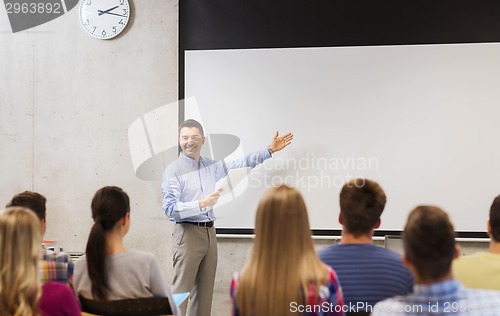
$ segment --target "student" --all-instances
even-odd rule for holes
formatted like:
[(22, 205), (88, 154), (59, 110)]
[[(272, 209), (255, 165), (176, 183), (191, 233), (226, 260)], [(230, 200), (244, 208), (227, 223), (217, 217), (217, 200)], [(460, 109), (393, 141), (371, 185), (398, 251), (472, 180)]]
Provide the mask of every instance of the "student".
[(321, 260), (333, 268), (337, 273), (342, 286), (345, 303), (351, 311), (366, 312), (372, 309), (376, 302), (392, 296), (411, 293), (413, 285), (413, 279), (409, 270), (403, 266), (400, 255), (390, 250), (374, 245), (372, 236), (375, 229), (379, 227), (381, 222), (380, 218), (386, 203), (386, 195), (378, 183), (367, 179), (359, 178), (350, 181), (344, 185), (340, 193), (340, 210), (339, 221), (342, 226), (342, 235), (340, 243), (326, 247), (319, 251), (319, 256)]
[(142, 251), (129, 250), (124, 246), (123, 239), (130, 227), (130, 204), (128, 195), (120, 188), (113, 186), (106, 186), (96, 192), (91, 203), (92, 215), (94, 222), (87, 242), (86, 253), (76, 262), (74, 278), (74, 289), (77, 294), (89, 299), (100, 300), (116, 300), (130, 298), (153, 297), (167, 297), (168, 293), (166, 285), (155, 256), (149, 253)]
[(331, 268), (321, 262), (316, 254), (311, 236), (306, 206), (300, 193), (295, 189), (284, 185), (270, 189), (261, 200), (257, 210), (255, 226), (255, 238), (252, 255), (240, 274), (236, 273), (232, 279), (231, 286), (232, 315), (295, 315), (299, 314), (306, 315), (344, 315), (342, 310), (343, 304), (342, 292), (335, 273)]
[(53, 282), (48, 282), (41, 287), (38, 275), (38, 265), (41, 254), (40, 242), (42, 238), (41, 230), (39, 221), (32, 211), (22, 207), (9, 207), (4, 211), (0, 215), (0, 315), (5, 316), (29, 316), (33, 315), (54, 316), (79, 316), (81, 312), (76, 298), (70, 288), (65, 284)]
[(489, 216), (489, 220), (487, 224), (487, 232), (491, 239), (488, 251), (460, 257), (453, 262), (453, 272), (456, 278), (462, 282), (466, 288), (479, 288), (500, 290), (500, 194), (494, 200), (490, 208)]
[(228, 161), (217, 161), (201, 156), (201, 151), (205, 138), (202, 125), (197, 120), (189, 119), (179, 124), (179, 142), (182, 152), (177, 159), (168, 166), (163, 174), (162, 183), (163, 210), (170, 220), (176, 223), (173, 234), (173, 245), (174, 253), (173, 258), (174, 276), (172, 288), (175, 293), (191, 292), (189, 306), (182, 304), (181, 309), (184, 315), (187, 309), (189, 315), (203, 316), (211, 314), (212, 301), (217, 262), (217, 242), (214, 224), (216, 217), (213, 209), (220, 196), (221, 190), (216, 190), (216, 182), (225, 177), (231, 169), (248, 167), (252, 168), (270, 158), (272, 154), (283, 149), (291, 143), (293, 135), (289, 133), (279, 137), (277, 131), (269, 146), (257, 152), (250, 153), (239, 159)]
[[(72, 277), (74, 268), (74, 264), (70, 256), (64, 252), (56, 252), (49, 250), (42, 243), (43, 251), (42, 260), (39, 265), (41, 283), (53, 282), (51, 281), (66, 283), (70, 286), (72, 286)], [(42, 239), (46, 229), (46, 198), (39, 193), (30, 191), (25, 191), (14, 196), (11, 201), (7, 205), (7, 207), (14, 206), (24, 207), (35, 213), (39, 219), (42, 233)]]
[(410, 213), (404, 231), (404, 250), (403, 261), (413, 273), (415, 281), (414, 293), (387, 299), (375, 305), (372, 316), (417, 315), (466, 315), (470, 316), (489, 315), (500, 315), (500, 292), (495, 291), (475, 290), (465, 289), (460, 282), (453, 277), (451, 268), (452, 260), (458, 256), (459, 249), (455, 242), (455, 235), (453, 226), (445, 212), (438, 207), (430, 206), (419, 206)]

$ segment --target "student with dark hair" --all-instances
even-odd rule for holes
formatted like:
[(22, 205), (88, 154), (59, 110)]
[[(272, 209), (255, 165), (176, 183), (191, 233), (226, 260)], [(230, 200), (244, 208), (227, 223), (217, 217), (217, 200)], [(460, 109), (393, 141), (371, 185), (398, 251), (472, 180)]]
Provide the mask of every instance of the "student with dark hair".
[(460, 257), (453, 262), (453, 272), (456, 278), (462, 282), (466, 287), (473, 288), (491, 289), (500, 290), (500, 194), (494, 200), (490, 208), (487, 229), (488, 234), (491, 238), (488, 252), (480, 252), (470, 255)]
[(368, 312), (372, 309), (376, 302), (392, 296), (411, 293), (413, 285), (413, 279), (409, 270), (403, 266), (400, 255), (388, 249), (374, 245), (372, 237), (375, 229), (379, 227), (381, 222), (380, 218), (386, 203), (386, 195), (379, 184), (368, 179), (358, 178), (350, 181), (344, 185), (340, 193), (340, 208), (339, 221), (342, 226), (342, 235), (340, 243), (319, 250), (319, 258), (332, 267), (336, 271), (342, 286), (345, 303), (351, 311)]
[(45, 197), (39, 193), (31, 191), (25, 191), (16, 195), (15, 195), (7, 205), (7, 207), (14, 206), (18, 206), (27, 208), (34, 212), (42, 223), (42, 233), (44, 233), (46, 229), (46, 201), (47, 201)]
[(447, 214), (439, 208), (434, 206), (419, 206), (410, 213), (403, 234), (404, 253), (403, 258), (404, 263), (413, 273), (415, 281), (414, 293), (406, 295), (393, 297), (378, 303), (373, 310), (372, 316), (421, 315), (466, 315), (470, 316), (489, 315), (500, 315), (500, 291), (470, 290), (464, 288), (460, 282), (454, 279), (451, 268), (452, 260), (458, 256), (459, 248), (455, 241), (455, 232)]
[[(51, 282), (62, 282), (72, 286), (72, 277), (74, 268), (74, 264), (70, 256), (66, 253), (62, 251), (56, 252), (48, 249), (42, 244), (43, 249), (42, 260), (39, 265), (40, 277), (42, 283)], [(7, 207), (17, 206), (20, 207), (24, 207), (35, 213), (40, 221), (42, 236), (46, 233), (46, 198), (39, 193), (30, 191), (25, 191), (14, 196), (11, 201), (7, 205)]]
[(130, 204), (128, 195), (120, 188), (113, 186), (106, 186), (96, 192), (91, 203), (92, 217), (94, 221), (87, 243), (86, 254), (78, 260), (75, 267), (74, 282), (75, 293), (89, 299), (100, 300), (114, 300), (130, 298), (153, 297), (151, 296), (165, 297), (169, 294), (163, 276), (160, 271), (156, 258), (152, 254), (142, 251), (129, 250), (124, 246), (123, 239), (130, 227)]
[(42, 285), (39, 280), (38, 269), (39, 260), (41, 253), (40, 242), (42, 238), (41, 229), (38, 219), (32, 211), (26, 208), (16, 206), (12, 206), (0, 213), (0, 315), (5, 316), (38, 315), (45, 316), (79, 316), (81, 312), (75, 295), (67, 285), (57, 282), (48, 282)]

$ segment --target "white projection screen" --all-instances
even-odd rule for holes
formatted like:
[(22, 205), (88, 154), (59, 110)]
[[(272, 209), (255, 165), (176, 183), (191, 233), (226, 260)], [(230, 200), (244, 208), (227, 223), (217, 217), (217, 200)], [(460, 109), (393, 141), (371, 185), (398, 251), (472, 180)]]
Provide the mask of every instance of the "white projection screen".
[(354, 177), (364, 177), (378, 181), (386, 191), (388, 200), (381, 227), (386, 230), (401, 230), (409, 210), (419, 204), (432, 204), (440, 206), (451, 213), (457, 230), (484, 230), (491, 201), (499, 192), (500, 166), (499, 125), (500, 111), (500, 44), (474, 44), (470, 45), (441, 45), (411, 46), (195, 51), (186, 53), (185, 97), (195, 97), (207, 134), (229, 134), (238, 136), (244, 153), (266, 147), (276, 130), (282, 133), (292, 131), (295, 136), (293, 144), (249, 174), (244, 192), (231, 202), (216, 208), (218, 227), (252, 227), (258, 199), (268, 187), (281, 183), (293, 185), (303, 193), (310, 212), (311, 227), (315, 229), (338, 228), (338, 194), (343, 184)]
[(380, 229), (383, 233), (402, 230), (409, 212), (417, 205), (428, 204), (440, 206), (449, 213), (458, 232), (485, 232), (490, 204), (500, 192), (500, 142), (500, 43), (465, 43), (343, 46), (339, 47), (299, 47), (183, 50), (184, 74), (183, 82), (186, 101), (183, 117), (200, 119), (210, 138), (203, 154), (218, 158), (214, 150), (225, 139), (214, 136), (229, 135), (240, 140), (229, 158), (266, 147), (276, 131), (294, 133), (293, 144), (253, 170), (237, 170), (218, 185), (226, 190), (215, 210), (218, 228), (253, 229), (256, 208), (260, 198), (267, 188), (283, 183), (296, 187), (302, 192), (308, 206), (311, 228), (315, 231), (339, 231), (339, 193), (343, 184), (355, 177), (369, 178), (380, 183), (388, 197)]

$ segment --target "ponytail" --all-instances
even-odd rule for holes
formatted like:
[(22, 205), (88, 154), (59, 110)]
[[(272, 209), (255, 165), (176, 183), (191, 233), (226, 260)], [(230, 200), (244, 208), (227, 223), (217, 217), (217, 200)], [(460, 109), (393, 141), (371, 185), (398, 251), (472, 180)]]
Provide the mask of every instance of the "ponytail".
[(110, 290), (109, 285), (108, 275), (106, 267), (106, 255), (107, 243), (106, 232), (110, 231), (120, 219), (130, 211), (129, 199), (126, 193), (121, 189), (117, 187), (105, 187), (96, 192), (91, 204), (92, 214), (94, 221), (88, 240), (86, 248), (87, 267), (89, 278), (91, 282), (91, 292), (93, 297), (98, 300), (107, 300), (108, 294)]
[(88, 273), (91, 283), (91, 293), (94, 298), (100, 300), (106, 300), (109, 288), (107, 272), (105, 268), (106, 256), (106, 237), (104, 229), (101, 224), (95, 222), (90, 233), (87, 244), (86, 249), (87, 265)]

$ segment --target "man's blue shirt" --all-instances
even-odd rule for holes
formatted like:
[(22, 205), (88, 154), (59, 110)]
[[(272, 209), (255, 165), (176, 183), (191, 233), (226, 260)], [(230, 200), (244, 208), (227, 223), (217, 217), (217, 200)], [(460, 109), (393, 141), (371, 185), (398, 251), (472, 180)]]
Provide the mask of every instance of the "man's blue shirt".
[(163, 174), (162, 181), (162, 188), (163, 210), (170, 220), (176, 222), (188, 221), (193, 222), (204, 222), (216, 220), (213, 210), (213, 206), (209, 206), (202, 209), (199, 206), (199, 201), (215, 191), (217, 181), (226, 176), (228, 172), (232, 169), (248, 167), (253, 168), (267, 159), (271, 157), (267, 148), (260, 151), (249, 153), (240, 159), (228, 161), (218, 161), (203, 157), (200, 158), (198, 163), (193, 159), (181, 153), (178, 159), (171, 163), (166, 169)]

